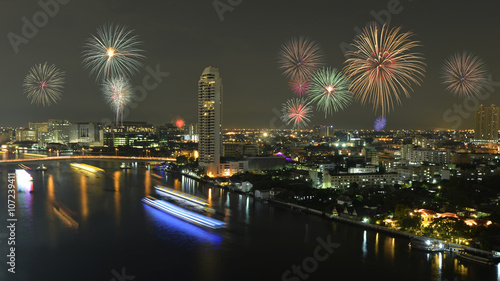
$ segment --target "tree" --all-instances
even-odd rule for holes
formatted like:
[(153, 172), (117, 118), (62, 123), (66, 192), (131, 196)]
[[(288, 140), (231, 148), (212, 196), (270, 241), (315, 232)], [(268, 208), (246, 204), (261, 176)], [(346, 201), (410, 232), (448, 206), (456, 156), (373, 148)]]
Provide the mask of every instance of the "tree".
[(458, 225), (461, 222), (455, 218), (443, 217), (441, 218), (435, 218), (429, 226), (429, 228), (433, 230), (433, 232), (444, 238), (450, 239), (453, 236), (458, 236), (459, 234), (456, 229), (462, 228)]
[(188, 158), (185, 156), (183, 155), (179, 155), (181, 156), (176, 157), (176, 161), (177, 165), (181, 165), (189, 163), (188, 162)]
[(394, 218), (396, 219), (399, 226), (404, 230), (419, 230), (421, 226), (421, 217), (419, 213), (414, 214), (412, 210), (407, 205), (401, 204), (397, 204), (395, 208)]

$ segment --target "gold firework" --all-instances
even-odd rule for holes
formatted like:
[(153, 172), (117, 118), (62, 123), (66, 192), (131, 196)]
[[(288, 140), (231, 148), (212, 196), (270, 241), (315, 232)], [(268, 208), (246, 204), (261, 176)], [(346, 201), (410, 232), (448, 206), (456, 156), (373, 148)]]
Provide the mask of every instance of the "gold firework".
[(401, 97), (402, 93), (409, 99), (413, 84), (420, 85), (424, 76), (426, 65), (422, 54), (413, 52), (413, 48), (420, 46), (420, 42), (411, 40), (413, 34), (409, 32), (401, 32), (401, 27), (389, 29), (386, 24), (380, 29), (374, 22), (371, 26), (365, 27), (360, 35), (351, 44), (355, 50), (346, 52), (348, 57), (344, 71), (351, 80), (349, 89), (354, 95), (356, 100), (361, 102), (361, 104), (372, 103), (375, 114), (380, 109), (383, 116), (387, 115), (396, 103), (401, 105)]

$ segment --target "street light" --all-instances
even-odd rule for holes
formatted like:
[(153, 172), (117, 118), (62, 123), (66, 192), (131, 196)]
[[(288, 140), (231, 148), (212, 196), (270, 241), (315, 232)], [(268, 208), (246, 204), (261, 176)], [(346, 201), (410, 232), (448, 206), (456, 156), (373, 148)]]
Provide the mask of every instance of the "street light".
[(117, 156), (118, 150), (118, 148), (115, 148), (115, 156)]

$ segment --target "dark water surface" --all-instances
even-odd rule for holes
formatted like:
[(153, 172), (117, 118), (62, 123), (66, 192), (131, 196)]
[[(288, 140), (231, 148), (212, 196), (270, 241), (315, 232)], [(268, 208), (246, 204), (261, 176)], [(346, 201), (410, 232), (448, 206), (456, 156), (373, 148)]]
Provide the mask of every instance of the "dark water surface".
[[(44, 161), (49, 170), (44, 173), (33, 171), (40, 163), (25, 162), (33, 179), (33, 192), (18, 192), (16, 200), (16, 274), (7, 273), (7, 207), (8, 173), (20, 167), (16, 163), (0, 164), (0, 211), (1, 217), (0, 244), (1, 280), (118, 280), (371, 280), (500, 280), (500, 266), (487, 266), (453, 259), (447, 254), (429, 254), (409, 249), (407, 239), (387, 235), (314, 216), (293, 212), (281, 207), (257, 201), (250, 197), (207, 186), (187, 177), (163, 173), (163, 180), (156, 180), (141, 163), (129, 170), (120, 170), (118, 161), (85, 161), (85, 163), (105, 169), (105, 174), (95, 174), (70, 167), (70, 161)], [(188, 223), (145, 205), (140, 200), (146, 195), (156, 195), (154, 189), (157, 183), (208, 199), (216, 211), (213, 217), (227, 222), (227, 229), (213, 230)], [(329, 241), (340, 245), (327, 249), (323, 247)]]

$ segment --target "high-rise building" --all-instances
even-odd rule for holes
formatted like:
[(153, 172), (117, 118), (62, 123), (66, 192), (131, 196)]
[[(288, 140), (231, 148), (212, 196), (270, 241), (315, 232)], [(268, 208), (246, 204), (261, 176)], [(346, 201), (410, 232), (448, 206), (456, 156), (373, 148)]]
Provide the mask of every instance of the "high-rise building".
[(50, 134), (51, 138), (51, 142), (56, 143), (61, 143), (65, 144), (69, 143), (69, 136), (70, 124), (68, 120), (49, 119), (48, 122), (48, 130)]
[(500, 108), (493, 105), (489, 107), (485, 107), (482, 105), (476, 110), (476, 115), (474, 137), (475, 141), (482, 142), (498, 142), (499, 117), (500, 113)]
[(319, 137), (333, 137), (334, 135), (334, 127), (332, 126), (323, 125), (313, 126), (315, 134), (315, 135)]
[(206, 67), (200, 77), (198, 84), (198, 125), (199, 141), (198, 145), (199, 155), (199, 165), (205, 168), (206, 174), (215, 176), (221, 173), (219, 166), (222, 149), (222, 145), (223, 91), (222, 79), (220, 77), (218, 68), (212, 67)]
[(40, 146), (44, 146), (49, 142), (51, 142), (50, 137), (50, 135), (48, 129), (48, 122), (29, 122), (29, 128), (30, 130), (34, 130), (36, 133), (36, 140), (34, 141), (38, 142), (39, 147)]

